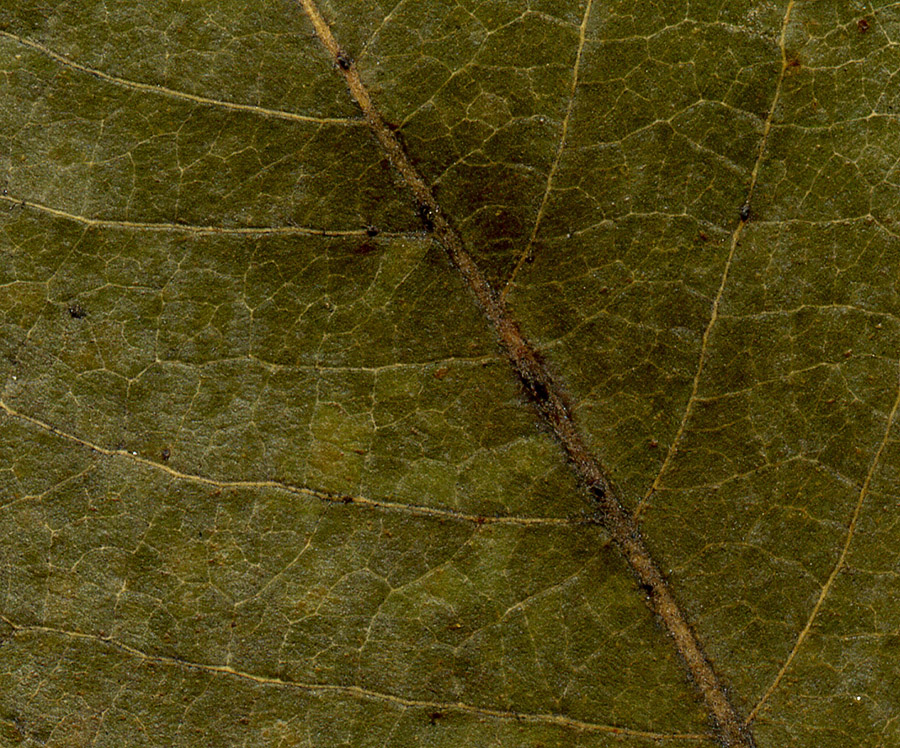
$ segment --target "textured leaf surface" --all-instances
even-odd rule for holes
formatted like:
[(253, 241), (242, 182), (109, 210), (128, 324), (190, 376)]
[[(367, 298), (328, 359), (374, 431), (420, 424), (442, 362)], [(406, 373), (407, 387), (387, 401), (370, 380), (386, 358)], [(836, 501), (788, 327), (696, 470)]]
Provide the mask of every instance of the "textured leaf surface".
[[(289, 2), (139, 3), (78, 1), (0, 6), (0, 370), (0, 743), (7, 745), (693, 746), (713, 748), (720, 740), (683, 666), (554, 437), (529, 403), (475, 300), (430, 233), (300, 6)], [(757, 746), (896, 746), (900, 741), (899, 525), (900, 278), (898, 93), (900, 10), (839, 2), (407, 2), (334, 1), (320, 7), (371, 97), (508, 309), (566, 389), (574, 421), (610, 476)]]

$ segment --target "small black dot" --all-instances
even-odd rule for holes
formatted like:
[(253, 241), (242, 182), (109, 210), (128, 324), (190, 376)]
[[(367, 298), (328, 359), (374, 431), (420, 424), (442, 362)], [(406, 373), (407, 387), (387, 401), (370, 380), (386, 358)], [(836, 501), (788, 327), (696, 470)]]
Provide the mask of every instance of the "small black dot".
[(76, 319), (81, 319), (85, 317), (87, 313), (85, 309), (78, 303), (74, 302), (68, 306), (68, 312), (71, 318)]
[(747, 222), (750, 217), (750, 207), (749, 203), (745, 203), (742, 207), (740, 211), (740, 218), (742, 222)]
[(378, 235), (380, 231), (377, 227), (373, 225), (366, 226), (366, 235), (369, 237), (374, 237)]
[(340, 52), (336, 58), (337, 63), (340, 68), (345, 71), (350, 69), (352, 62), (351, 58), (343, 52)]
[(163, 461), (167, 461), (170, 457), (171, 453), (169, 449), (165, 447), (162, 451), (161, 456)]
[(434, 230), (434, 212), (430, 206), (424, 202), (417, 202), (416, 208), (416, 212), (419, 218), (422, 222), (426, 231), (430, 232)]

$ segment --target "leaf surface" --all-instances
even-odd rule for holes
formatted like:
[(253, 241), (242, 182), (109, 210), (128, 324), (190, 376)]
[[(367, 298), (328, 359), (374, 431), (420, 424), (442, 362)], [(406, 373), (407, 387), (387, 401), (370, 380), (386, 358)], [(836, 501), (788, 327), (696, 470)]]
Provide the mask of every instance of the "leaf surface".
[[(511, 368), (496, 331), (446, 255), (439, 222), (446, 221), (564, 394), (568, 414), (628, 513), (756, 746), (895, 746), (898, 733), (898, 352), (897, 125), (898, 9), (827, 2), (737, 3), (379, 3), (337, 0), (319, 7), (344, 55), (338, 59), (298, 3), (98, 3), (83, 1), (0, 8), (0, 156), (6, 176), (0, 203), (0, 368), (0, 742), (12, 745), (290, 745), (717, 746), (723, 739), (674, 644), (545, 415)], [(432, 217), (360, 112), (348, 75), (354, 75), (441, 209)]]

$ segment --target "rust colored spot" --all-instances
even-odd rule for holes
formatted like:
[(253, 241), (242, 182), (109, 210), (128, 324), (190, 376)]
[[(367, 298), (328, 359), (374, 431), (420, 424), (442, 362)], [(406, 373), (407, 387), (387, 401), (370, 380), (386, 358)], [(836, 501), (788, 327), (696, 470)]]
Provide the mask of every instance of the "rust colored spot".
[(865, 33), (869, 30), (870, 26), (869, 22), (866, 18), (862, 18), (857, 22), (857, 26), (860, 33)]
[(441, 380), (447, 375), (449, 371), (449, 367), (440, 367), (434, 371), (433, 375), (436, 379)]

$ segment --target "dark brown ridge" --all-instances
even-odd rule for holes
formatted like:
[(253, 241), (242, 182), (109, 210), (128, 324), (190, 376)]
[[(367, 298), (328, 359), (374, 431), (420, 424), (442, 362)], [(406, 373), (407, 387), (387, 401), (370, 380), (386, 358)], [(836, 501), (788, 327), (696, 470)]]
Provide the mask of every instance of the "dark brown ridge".
[(597, 459), (590, 453), (569, 412), (563, 390), (507, 311), (466, 249), (460, 236), (446, 219), (429, 186), (415, 168), (398, 139), (382, 118), (362, 83), (354, 63), (348, 62), (325, 20), (312, 0), (298, 0), (316, 30), (319, 39), (332, 57), (364, 115), (378, 143), (413, 194), (418, 213), (425, 226), (443, 246), (496, 332), (513, 369), (542, 418), (558, 439), (576, 473), (594, 498), (601, 522), (636, 576), (638, 585), (647, 592), (648, 603), (672, 639), (716, 726), (721, 743), (728, 748), (753, 748), (754, 742), (749, 729), (745, 728), (673, 595), (668, 583), (643, 542), (636, 521), (617, 498)]

